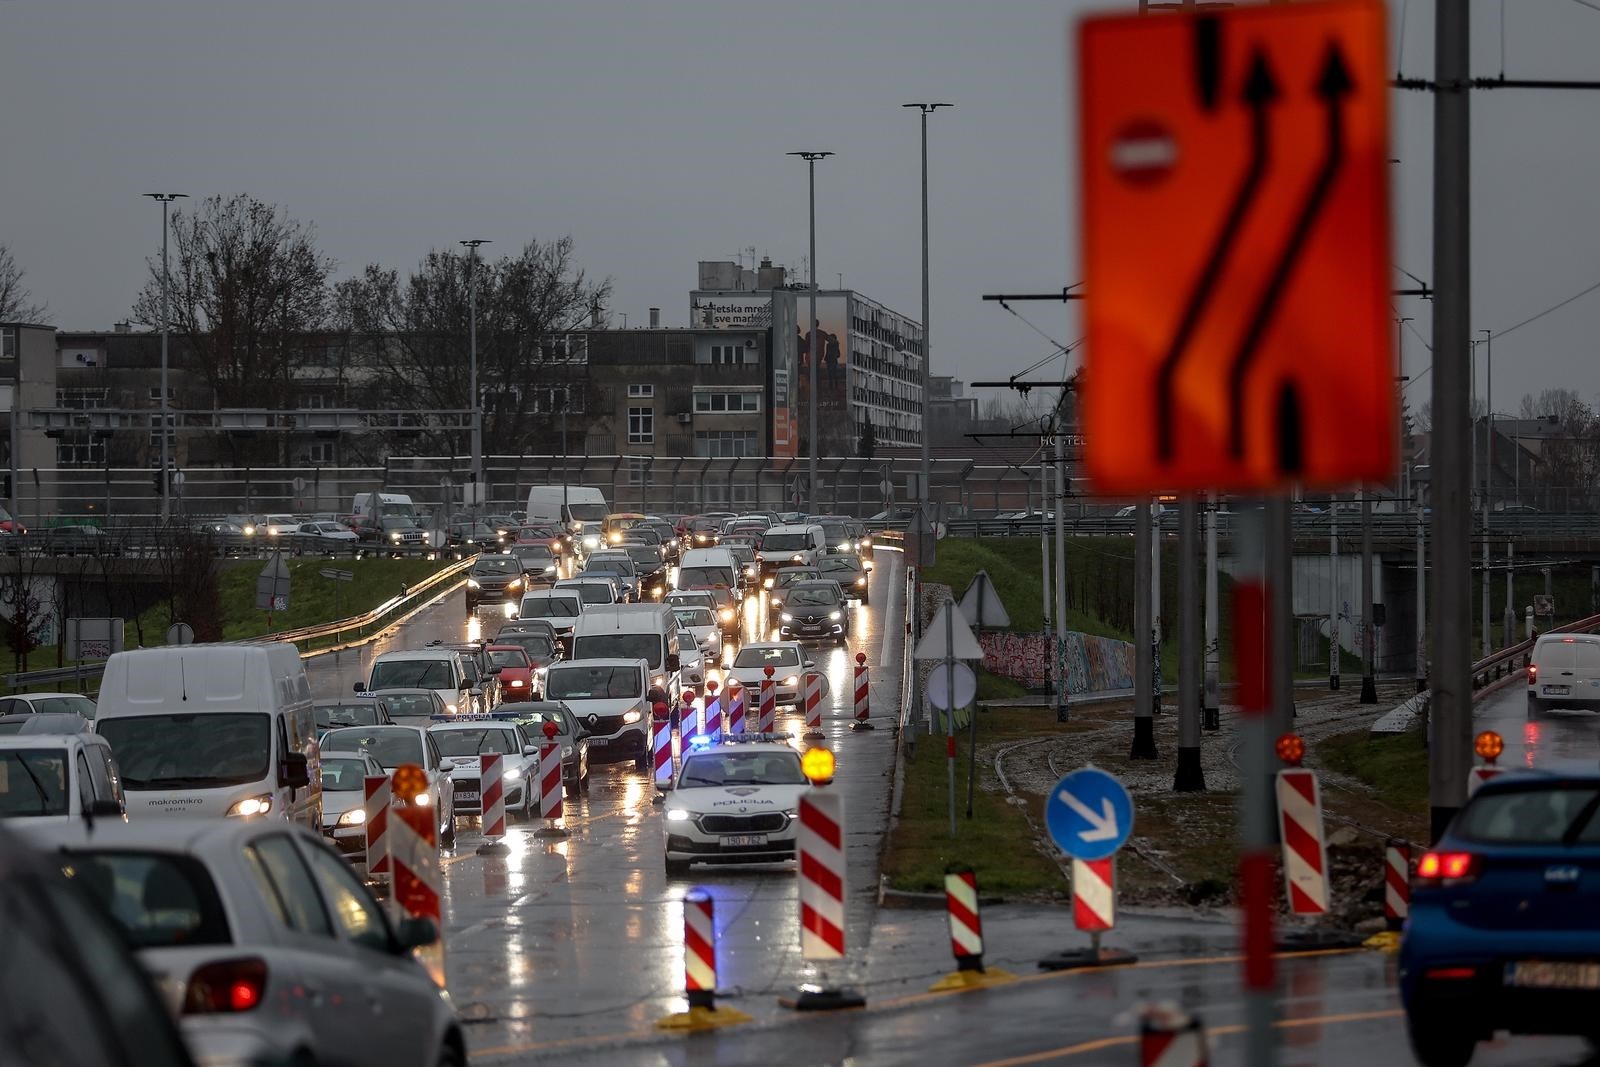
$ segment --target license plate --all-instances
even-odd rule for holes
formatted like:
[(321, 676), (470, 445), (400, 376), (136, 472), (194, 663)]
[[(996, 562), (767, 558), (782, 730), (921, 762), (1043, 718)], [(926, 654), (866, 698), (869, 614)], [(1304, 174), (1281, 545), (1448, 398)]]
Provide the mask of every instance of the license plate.
[(1504, 984), (1511, 987), (1566, 990), (1600, 990), (1600, 962), (1522, 961), (1508, 964), (1505, 969)]
[(593, 748), (598, 747), (605, 747), (612, 743), (612, 738), (591, 737), (589, 740), (589, 747)]
[(477, 791), (458, 791), (454, 793), (455, 801), (460, 802), (464, 801), (469, 802), (480, 802), (480, 793)]
[(768, 840), (766, 834), (752, 834), (750, 835), (725, 835), (721, 840), (725, 846), (734, 847), (742, 847), (765, 846)]
[(1545, 685), (1542, 690), (1545, 695), (1568, 695), (1571, 688), (1567, 685)]

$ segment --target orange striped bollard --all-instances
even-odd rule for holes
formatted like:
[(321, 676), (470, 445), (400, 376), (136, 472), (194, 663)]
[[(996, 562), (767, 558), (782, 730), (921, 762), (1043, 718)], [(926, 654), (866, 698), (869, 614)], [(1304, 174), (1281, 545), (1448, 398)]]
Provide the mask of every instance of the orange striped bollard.
[(415, 950), (418, 958), (438, 986), (445, 986), (445, 965), (442, 915), (442, 873), (439, 861), (437, 814), (432, 806), (416, 803), (428, 793), (429, 784), (426, 773), (418, 764), (404, 764), (394, 769), (392, 790), (399, 805), (394, 809), (388, 832), (393, 898), (403, 918), (429, 920), (435, 928), (436, 940)]

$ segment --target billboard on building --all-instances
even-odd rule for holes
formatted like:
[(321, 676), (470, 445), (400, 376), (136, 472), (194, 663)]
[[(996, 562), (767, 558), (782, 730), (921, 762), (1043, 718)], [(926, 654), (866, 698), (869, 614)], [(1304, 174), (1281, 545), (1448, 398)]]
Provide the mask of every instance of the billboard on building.
[(817, 326), (815, 342), (809, 337), (810, 299), (808, 294), (801, 293), (796, 296), (796, 335), (797, 357), (795, 394), (798, 399), (796, 413), (801, 422), (797, 436), (804, 442), (808, 432), (810, 404), (810, 367), (814, 352), (817, 357), (817, 380), (819, 399), (817, 414), (819, 445), (816, 454), (820, 457), (854, 455), (856, 445), (855, 428), (849, 401), (848, 377), (849, 327), (849, 298), (843, 294), (820, 295), (817, 300)]
[(773, 456), (793, 457), (798, 454), (799, 432), (796, 417), (798, 413), (793, 386), (798, 357), (797, 352), (798, 331), (794, 293), (775, 292), (770, 304), (772, 323), (770, 351), (771, 373), (771, 452)]
[(690, 326), (701, 329), (766, 329), (772, 326), (772, 300), (770, 296), (709, 295), (695, 292), (691, 297)]

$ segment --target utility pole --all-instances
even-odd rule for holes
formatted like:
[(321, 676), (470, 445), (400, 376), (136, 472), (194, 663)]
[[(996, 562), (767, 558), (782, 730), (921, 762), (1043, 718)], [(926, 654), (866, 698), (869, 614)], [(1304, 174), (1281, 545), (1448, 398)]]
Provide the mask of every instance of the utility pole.
[(1130, 760), (1158, 759), (1154, 735), (1154, 644), (1151, 639), (1153, 623), (1153, 599), (1150, 594), (1152, 558), (1151, 539), (1152, 515), (1149, 501), (1140, 501), (1134, 507), (1135, 523), (1134, 567), (1135, 571), (1135, 724)]
[(1468, 5), (1450, 0), (1437, 0), (1435, 7), (1435, 62), (1433, 192), (1434, 268), (1432, 407), (1432, 515), (1435, 566), (1433, 618), (1434, 661), (1431, 673), (1430, 819), (1433, 839), (1437, 841), (1465, 800), (1472, 749), (1470, 602), (1470, 426), (1468, 409), (1470, 282), (1470, 177), (1469, 28)]
[(808, 498), (811, 512), (819, 512), (818, 467), (819, 442), (818, 437), (818, 412), (819, 402), (818, 367), (821, 355), (817, 309), (818, 289), (816, 263), (815, 194), (815, 162), (833, 155), (831, 151), (812, 151), (807, 150), (786, 153), (804, 159), (808, 164), (809, 229), (809, 325), (807, 354), (809, 399), (808, 408)]
[(920, 487), (918, 498), (924, 521), (931, 524), (934, 520), (931, 510), (931, 456), (927, 414), (929, 405), (931, 373), (929, 277), (929, 230), (927, 124), (928, 115), (936, 110), (955, 105), (943, 102), (918, 102), (903, 104), (902, 108), (913, 108), (920, 111), (921, 141), (922, 303), (922, 358), (920, 448)]
[(1329, 690), (1339, 690), (1340, 684), (1342, 647), (1340, 641), (1341, 580), (1339, 571), (1338, 500), (1335, 494), (1330, 500), (1329, 510), (1330, 522), (1329, 553), (1329, 631), (1330, 639), (1329, 662)]
[(1163, 681), (1161, 673), (1162, 617), (1161, 592), (1162, 580), (1161, 559), (1161, 545), (1162, 535), (1161, 520), (1164, 506), (1158, 499), (1148, 505), (1152, 515), (1152, 537), (1150, 543), (1151, 565), (1149, 592), (1151, 603), (1151, 624), (1149, 637), (1152, 647), (1152, 710), (1154, 714), (1161, 714), (1163, 695)]
[(1483, 658), (1493, 655), (1493, 638), (1491, 621), (1490, 562), (1490, 529), (1492, 502), (1493, 460), (1492, 351), (1492, 332), (1484, 329), (1485, 336), (1486, 364), (1485, 393), (1486, 405), (1484, 421), (1485, 433), (1485, 482), (1481, 508), (1483, 541), (1482, 552), (1481, 603)]
[(1206, 790), (1201, 757), (1201, 672), (1201, 647), (1199, 557), (1199, 504), (1195, 498), (1185, 498), (1179, 502), (1179, 629), (1178, 708), (1179, 743), (1174, 785), (1175, 792), (1196, 792)]
[(1055, 466), (1055, 498), (1053, 502), (1055, 537), (1055, 604), (1056, 628), (1054, 648), (1057, 674), (1060, 680), (1057, 692), (1056, 716), (1057, 722), (1066, 722), (1069, 717), (1069, 697), (1065, 665), (1066, 571), (1064, 512), (1066, 497), (1066, 472), (1064, 434), (1058, 414), (1054, 438)]
[(1415, 556), (1416, 560), (1415, 643), (1415, 676), (1417, 692), (1425, 692), (1428, 683), (1427, 645), (1426, 550), (1426, 520), (1420, 489), (1417, 493)]
[(481, 406), (478, 385), (476, 335), (476, 283), (478, 250), (481, 245), (492, 242), (486, 239), (468, 239), (458, 242), (469, 249), (469, 383), (471, 420), (470, 441), (471, 456), (468, 483), (470, 487), (472, 516), (476, 518), (483, 494), (482, 476), (482, 437)]
[(1220, 730), (1220, 652), (1217, 553), (1218, 526), (1221, 519), (1219, 497), (1212, 493), (1205, 537), (1205, 663), (1203, 727), (1208, 730)]
[(1364, 486), (1361, 491), (1361, 587), (1362, 605), (1361, 642), (1363, 669), (1362, 689), (1359, 702), (1363, 704), (1373, 704), (1377, 702), (1375, 667), (1374, 615), (1375, 617), (1372, 567), (1371, 494)]
[(1509, 647), (1515, 643), (1515, 616), (1513, 604), (1514, 590), (1514, 540), (1508, 537), (1506, 544), (1507, 555), (1506, 560), (1505, 601), (1503, 621), (1504, 647)]
[[(162, 303), (159, 418), (161, 429), (161, 446), (160, 450), (161, 482), (160, 517), (164, 525), (170, 518), (171, 483), (169, 370), (170, 276), (168, 252), (169, 226), (169, 206), (175, 199), (186, 198), (187, 194), (175, 193), (146, 193), (146, 197), (159, 201), (162, 206), (163, 233), (162, 252)], [(14, 439), (12, 450), (12, 500), (13, 514), (21, 516), (16, 507), (17, 486), (16, 444)], [(16, 427), (17, 417), (13, 413), (12, 425)], [(20, 386), (20, 371), (16, 380)]]
[(1291, 501), (1286, 495), (1269, 497), (1265, 504), (1266, 534), (1265, 556), (1268, 597), (1268, 625), (1272, 695), (1269, 722), (1275, 736), (1292, 731), (1295, 714), (1293, 684), (1293, 667), (1295, 651), (1293, 613)]
[(1052, 634), (1052, 599), (1049, 516), (1051, 511), (1051, 501), (1047, 471), (1046, 439), (1042, 440), (1039, 455), (1040, 501), (1040, 534), (1042, 577), (1041, 588), (1041, 605), (1046, 635)]

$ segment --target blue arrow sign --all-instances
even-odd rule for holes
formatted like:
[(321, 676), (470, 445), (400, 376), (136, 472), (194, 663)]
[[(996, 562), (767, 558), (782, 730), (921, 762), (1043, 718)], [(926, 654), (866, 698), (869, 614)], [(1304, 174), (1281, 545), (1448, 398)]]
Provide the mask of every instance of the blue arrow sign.
[(1080, 860), (1100, 860), (1112, 855), (1125, 843), (1131, 832), (1134, 812), (1131, 796), (1119, 780), (1107, 772), (1092, 767), (1079, 769), (1068, 774), (1055, 785), (1046, 803), (1045, 810), (1047, 829), (1053, 841), (1068, 855)]

